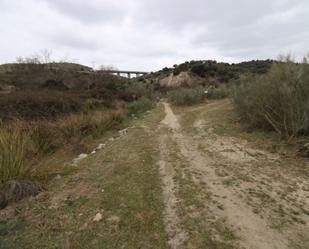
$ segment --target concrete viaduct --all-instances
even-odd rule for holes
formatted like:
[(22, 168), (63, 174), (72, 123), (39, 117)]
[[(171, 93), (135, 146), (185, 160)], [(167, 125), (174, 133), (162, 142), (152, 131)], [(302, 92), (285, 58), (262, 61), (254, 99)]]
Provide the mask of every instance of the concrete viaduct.
[(134, 71), (129, 71), (113, 70), (104, 70), (101, 72), (112, 74), (119, 75), (117, 76), (127, 75), (128, 79), (129, 77), (130, 79), (132, 74), (136, 76), (137, 77), (142, 76), (148, 74), (148, 72)]

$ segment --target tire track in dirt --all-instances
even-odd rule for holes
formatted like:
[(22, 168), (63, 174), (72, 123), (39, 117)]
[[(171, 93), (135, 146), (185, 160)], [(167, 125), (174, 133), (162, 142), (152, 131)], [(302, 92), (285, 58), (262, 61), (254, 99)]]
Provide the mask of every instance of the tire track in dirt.
[[(160, 174), (162, 179), (163, 187), (163, 195), (165, 207), (164, 216), (164, 220), (168, 237), (168, 243), (172, 249), (177, 249), (181, 248), (187, 237), (187, 232), (183, 230), (180, 224), (180, 219), (177, 214), (176, 209), (177, 204), (177, 200), (175, 192), (178, 189), (174, 180), (175, 174), (174, 168), (169, 159), (168, 152), (167, 143), (167, 139), (169, 139), (169, 135), (163, 134), (159, 136), (159, 141), (160, 157), (159, 166)], [(177, 130), (179, 127), (176, 117), (173, 115), (172, 111), (165, 108), (167, 110), (166, 115), (164, 120), (162, 120), (159, 129), (166, 127), (172, 130)]]
[(213, 211), (219, 216), (226, 218), (229, 225), (236, 229), (237, 235), (240, 239), (240, 245), (249, 249), (283, 249), (288, 248), (288, 241), (284, 236), (275, 230), (269, 228), (267, 222), (254, 213), (249, 206), (246, 205), (232, 190), (225, 188), (221, 181), (220, 177), (216, 175), (215, 170), (212, 166), (212, 159), (200, 153), (193, 140), (181, 133), (179, 124), (177, 119), (169, 105), (165, 102), (166, 119), (162, 122), (173, 130), (173, 134), (171, 138), (174, 139), (180, 149), (181, 153), (187, 160), (190, 164), (191, 171), (198, 173), (201, 177), (201, 180), (207, 184), (207, 186), (214, 196), (226, 196), (229, 198), (217, 198), (216, 200), (223, 206), (223, 210), (219, 210), (218, 208), (213, 208)]

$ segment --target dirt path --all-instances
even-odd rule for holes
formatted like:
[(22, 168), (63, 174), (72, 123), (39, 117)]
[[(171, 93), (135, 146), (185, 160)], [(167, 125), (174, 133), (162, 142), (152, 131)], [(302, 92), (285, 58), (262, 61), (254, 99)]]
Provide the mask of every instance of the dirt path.
[[(271, 224), (264, 218), (257, 214), (251, 206), (247, 204), (244, 198), (239, 196), (239, 191), (226, 186), (222, 177), (216, 173), (218, 160), (222, 160), (222, 164), (226, 162), (223, 157), (227, 158), (231, 161), (237, 161), (237, 163), (242, 164), (260, 159), (259, 156), (263, 156), (264, 159), (270, 161), (278, 158), (263, 151), (242, 147), (241, 143), (223, 138), (216, 137), (215, 142), (213, 138), (209, 138), (210, 141), (204, 143), (211, 154), (205, 152), (199, 148), (200, 144), (196, 138), (186, 135), (177, 119), (168, 103), (164, 103), (166, 116), (162, 123), (169, 129), (169, 133), (160, 138), (161, 162), (161, 171), (164, 171), (163, 178), (165, 196), (168, 192), (170, 197), (169, 201), (165, 201), (166, 207), (166, 214), (170, 222), (167, 229), (168, 233), (182, 239), (176, 239), (177, 243), (171, 243), (174, 248), (179, 248), (180, 242), (185, 239), (183, 231), (179, 224), (179, 219), (176, 214), (175, 190), (176, 192), (178, 187), (173, 180), (175, 176), (175, 169), (171, 168), (173, 165), (166, 161), (166, 156), (170, 147), (164, 146), (164, 141), (173, 140), (178, 148), (182, 157), (188, 162), (188, 169), (193, 176), (194, 183), (200, 185), (201, 189), (210, 192), (212, 200), (215, 205), (207, 203), (205, 205), (218, 219), (222, 218), (226, 221), (225, 225), (234, 231), (238, 241), (233, 244), (238, 247), (252, 249), (281, 249), (290, 248), (289, 240), (290, 230), (285, 234), (276, 229), (271, 228)], [(203, 121), (198, 119), (193, 122), (193, 128), (201, 128)], [(210, 107), (213, 111), (221, 107), (219, 106)], [(208, 139), (204, 136), (203, 141)], [(174, 240), (174, 236), (169, 239)], [(170, 226), (175, 227), (171, 230)], [(173, 229), (174, 233), (170, 233)], [(170, 218), (174, 219), (171, 222)]]
[(160, 104), (142, 117), (129, 121), (124, 130), (112, 132), (101, 138), (94, 153), (88, 152), (86, 156), (64, 166), (67, 171), (59, 172), (49, 183), (46, 190), (36, 197), (28, 199), (0, 211), (0, 248), (72, 248), (111, 249), (118, 248), (169, 249), (309, 249), (309, 161), (279, 152), (271, 153), (265, 146), (273, 146), (273, 140), (255, 133), (246, 133), (232, 122), (232, 111), (230, 103), (225, 100), (189, 107), (172, 107), (166, 103)]

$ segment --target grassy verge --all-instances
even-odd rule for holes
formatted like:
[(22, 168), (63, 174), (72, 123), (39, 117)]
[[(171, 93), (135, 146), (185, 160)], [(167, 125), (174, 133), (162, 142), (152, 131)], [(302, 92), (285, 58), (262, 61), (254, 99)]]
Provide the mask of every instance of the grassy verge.
[[(74, 175), (63, 175), (61, 180), (54, 180), (50, 185), (50, 190), (31, 202), (24, 202), (18, 206), (18, 213), (9, 212), (1, 217), (0, 228), (0, 234), (1, 248), (135, 248), (167, 248), (167, 238), (164, 228), (162, 213), (164, 209), (161, 190), (161, 185), (157, 163), (159, 156), (158, 146), (153, 136), (139, 124), (144, 122), (152, 131), (164, 114), (162, 108), (157, 108), (143, 120), (136, 120), (131, 123), (135, 128), (130, 129), (127, 135), (113, 141), (102, 151), (86, 159), (79, 165), (81, 169)], [(98, 212), (102, 214), (102, 220), (97, 223), (92, 220)]]
[(105, 132), (121, 122), (126, 114), (122, 108), (117, 110), (111, 110), (91, 112), (86, 114), (73, 114), (55, 121), (34, 121), (30, 122), (24, 121), (20, 121), (4, 125), (0, 129), (0, 182), (5, 183), (6, 181), (33, 177), (44, 169), (39, 165), (41, 160), (45, 157), (68, 145), (72, 147), (77, 146), (84, 139), (90, 136), (96, 138), (100, 137)]

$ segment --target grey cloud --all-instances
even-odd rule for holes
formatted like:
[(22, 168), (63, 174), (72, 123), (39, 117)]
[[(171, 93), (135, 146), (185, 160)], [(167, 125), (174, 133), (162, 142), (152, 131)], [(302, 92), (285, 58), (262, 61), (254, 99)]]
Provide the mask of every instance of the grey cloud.
[[(294, 1), (290, 0), (233, 0), (190, 0), (116, 0), (22, 0), (16, 1), (0, 0), (0, 28), (5, 39), (0, 39), (1, 61), (13, 60), (20, 52), (31, 54), (35, 53), (36, 47), (56, 50), (56, 54), (73, 54), (82, 63), (90, 65), (93, 60), (98, 64), (112, 64), (123, 69), (155, 70), (165, 66), (191, 59), (205, 59), (209, 58), (219, 60), (238, 61), (244, 59), (273, 58), (282, 52), (291, 52), (300, 56), (308, 53), (309, 33), (309, 2), (305, 0)], [(23, 43), (18, 42), (21, 33), (25, 40)]]
[(87, 1), (79, 0), (43, 0), (47, 2), (50, 7), (58, 11), (62, 14), (66, 16), (74, 19), (86, 24), (98, 23), (103, 21), (106, 22), (112, 22), (121, 21), (125, 18), (126, 10), (120, 7), (122, 6), (116, 4), (112, 1), (97, 1), (91, 0)]
[(72, 33), (64, 33), (60, 34), (56, 34), (52, 37), (51, 38), (51, 42), (55, 43), (60, 46), (63, 46), (76, 49), (90, 50), (94, 50), (99, 48), (98, 44), (93, 40), (91, 38), (87, 39), (81, 36), (77, 36), (76, 34)]

